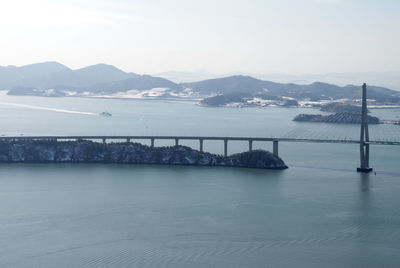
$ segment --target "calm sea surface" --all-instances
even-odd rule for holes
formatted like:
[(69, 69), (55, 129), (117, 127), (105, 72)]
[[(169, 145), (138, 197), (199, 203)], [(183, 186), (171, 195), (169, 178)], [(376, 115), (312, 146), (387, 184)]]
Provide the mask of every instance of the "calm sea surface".
[[(81, 164), (0, 164), (0, 267), (287, 267), (400, 267), (400, 146), (371, 146), (371, 163), (377, 174), (362, 175), (354, 172), (359, 163), (359, 147), (354, 145), (292, 143), (280, 143), (279, 153), (290, 169), (277, 171), (226, 168)], [(241, 136), (358, 139), (359, 126), (299, 123), (290, 120), (299, 113), (318, 113), (313, 109), (251, 108), (203, 108), (189, 102), (68, 98), (11, 97), (1, 94), (0, 99), (0, 135), (218, 135)], [(400, 127), (392, 125), (370, 126), (371, 140), (400, 140)], [(400, 119), (400, 109), (373, 110), (372, 114), (384, 119)], [(216, 153), (223, 153), (223, 142), (205, 142), (205, 150)], [(229, 153), (239, 152), (247, 149), (247, 142), (230, 142)], [(254, 147), (271, 150), (272, 143), (255, 143)], [(113, 117), (102, 117), (97, 114), (103, 111), (111, 112)], [(158, 142), (157, 145), (172, 145), (173, 141)], [(184, 142), (183, 144), (198, 147), (198, 142)]]

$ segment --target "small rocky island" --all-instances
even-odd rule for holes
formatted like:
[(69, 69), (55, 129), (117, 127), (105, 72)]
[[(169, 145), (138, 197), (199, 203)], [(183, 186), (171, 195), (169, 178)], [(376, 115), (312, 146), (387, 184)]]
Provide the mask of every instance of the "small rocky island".
[(21, 141), (0, 141), (0, 163), (106, 163), (139, 164), (176, 165), (211, 166), (221, 166), (251, 168), (268, 169), (286, 169), (287, 167), (282, 159), (267, 151), (261, 150), (255, 150), (231, 155), (226, 157), (209, 153), (197, 151), (189, 147), (182, 146), (160, 147), (152, 147), (136, 143), (102, 143), (84, 140), (80, 141)]
[[(361, 115), (359, 114), (344, 112), (339, 112), (341, 113), (330, 114), (332, 115), (310, 114), (300, 114), (296, 116), (293, 120), (294, 121), (305, 122), (312, 122), (333, 123), (337, 123), (356, 124), (360, 124), (361, 122)], [(368, 123), (371, 124), (380, 124), (380, 122), (379, 118), (371, 116), (368, 116)]]

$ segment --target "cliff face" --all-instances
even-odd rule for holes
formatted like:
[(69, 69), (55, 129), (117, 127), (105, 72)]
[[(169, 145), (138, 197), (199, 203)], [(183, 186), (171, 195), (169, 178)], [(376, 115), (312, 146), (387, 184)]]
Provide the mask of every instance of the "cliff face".
[(47, 141), (18, 141), (8, 142), (2, 141), (0, 144), (0, 163), (63, 163), (67, 162), (80, 163), (111, 163), (144, 164), (179, 165), (218, 166), (226, 166), (269, 169), (283, 169), (287, 168), (284, 162), (279, 158), (267, 151), (261, 150), (256, 150), (232, 155), (227, 157), (198, 151), (185, 146), (163, 147), (156, 147), (152, 148), (138, 143), (112, 143), (106, 144), (89, 141), (67, 141), (63, 142)]

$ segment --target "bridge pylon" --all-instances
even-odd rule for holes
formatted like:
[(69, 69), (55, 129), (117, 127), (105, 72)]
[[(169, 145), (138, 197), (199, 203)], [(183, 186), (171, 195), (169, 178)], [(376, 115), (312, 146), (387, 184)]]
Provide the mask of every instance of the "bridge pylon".
[(369, 152), (370, 154), (369, 141), (368, 121), (367, 112), (367, 105), (366, 88), (366, 84), (364, 83), (362, 87), (362, 102), (361, 123), (360, 145), (360, 166), (361, 167), (357, 168), (357, 172), (370, 173), (373, 169), (369, 167)]

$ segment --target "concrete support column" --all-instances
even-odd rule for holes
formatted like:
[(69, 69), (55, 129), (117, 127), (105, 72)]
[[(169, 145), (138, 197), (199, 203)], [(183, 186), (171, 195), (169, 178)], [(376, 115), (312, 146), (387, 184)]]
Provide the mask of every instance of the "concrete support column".
[(248, 143), (249, 141), (249, 151), (252, 151), (253, 140), (249, 140)]
[(278, 156), (279, 155), (278, 152), (278, 140), (274, 140), (273, 143), (273, 154), (274, 156)]
[(365, 166), (369, 168), (369, 158), (370, 150), (369, 146), (370, 148), (369, 144), (366, 144), (365, 149), (366, 149), (365, 158)]
[(127, 143), (130, 143), (130, 138), (127, 138)]
[(175, 141), (175, 146), (178, 146), (179, 144), (179, 139), (176, 138)]
[(106, 143), (106, 139), (104, 138), (102, 140), (104, 145)]
[(357, 168), (357, 171), (367, 173), (372, 171), (372, 168), (369, 167), (369, 156), (370, 152), (369, 143), (369, 135), (368, 124), (367, 107), (366, 86), (365, 82), (362, 87), (362, 104), (361, 123), (360, 144), (360, 168)]
[(203, 139), (201, 139), (199, 140), (200, 144), (200, 152), (203, 152)]
[(228, 140), (226, 139), (224, 139), (224, 156), (227, 157), (228, 155)]
[(154, 145), (154, 138), (151, 138), (151, 146), (153, 149)]

